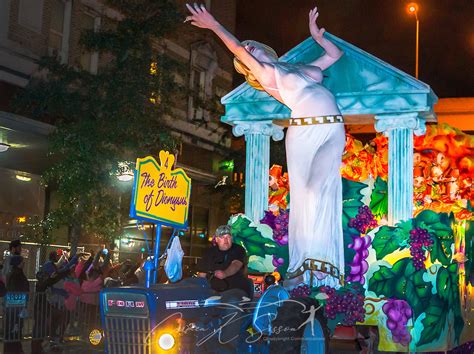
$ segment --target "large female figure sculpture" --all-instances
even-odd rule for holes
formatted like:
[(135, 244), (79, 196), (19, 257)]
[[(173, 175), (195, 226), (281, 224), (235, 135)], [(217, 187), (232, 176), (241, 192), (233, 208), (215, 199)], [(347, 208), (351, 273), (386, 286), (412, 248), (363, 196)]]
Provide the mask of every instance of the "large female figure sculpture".
[(240, 42), (229, 32), (201, 5), (196, 4), (192, 5), (186, 4), (190, 14), (185, 20), (198, 27), (212, 30), (235, 56), (234, 64), (239, 72), (244, 74), (249, 84), (258, 89), (263, 89), (270, 95), (290, 108), (292, 112), (286, 136), (286, 148), (291, 198), (289, 224), (289, 265), (286, 285), (293, 287), (302, 282), (313, 285), (327, 285), (338, 288), (341, 283), (344, 270), (343, 242), (341, 221), (342, 211), (342, 189), (340, 171), (341, 160), (345, 142), (344, 124), (334, 97), (331, 92), (321, 85), (323, 78), (322, 72), (338, 60), (342, 55), (342, 51), (323, 36), (325, 30), (317, 26), (316, 21), (318, 16), (317, 7), (309, 12), (309, 26), (312, 37), (325, 51), (323, 55), (310, 64), (292, 64), (280, 62), (274, 50), (263, 44), (253, 41)]

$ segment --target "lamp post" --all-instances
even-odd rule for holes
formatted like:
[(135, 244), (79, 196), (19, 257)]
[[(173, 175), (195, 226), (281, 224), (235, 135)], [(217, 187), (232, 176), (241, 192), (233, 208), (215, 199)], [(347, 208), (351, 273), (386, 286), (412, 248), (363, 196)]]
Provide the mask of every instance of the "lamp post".
[(419, 7), (417, 3), (412, 2), (407, 5), (407, 10), (409, 14), (414, 15), (415, 15), (416, 23), (416, 55), (415, 62), (416, 60), (415, 69), (415, 76), (417, 80), (418, 78), (418, 73), (419, 53), (419, 22), (418, 13)]

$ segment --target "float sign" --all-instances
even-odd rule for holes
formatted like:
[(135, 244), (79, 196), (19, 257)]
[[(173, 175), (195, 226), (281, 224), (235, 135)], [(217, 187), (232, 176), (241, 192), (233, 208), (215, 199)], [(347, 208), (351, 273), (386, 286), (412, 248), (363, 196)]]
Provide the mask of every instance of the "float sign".
[(172, 169), (175, 161), (175, 156), (166, 151), (160, 151), (159, 155), (160, 163), (150, 156), (137, 160), (135, 174), (130, 216), (137, 219), (178, 228), (187, 228), (188, 211), (191, 188), (191, 180), (181, 168), (176, 169)]

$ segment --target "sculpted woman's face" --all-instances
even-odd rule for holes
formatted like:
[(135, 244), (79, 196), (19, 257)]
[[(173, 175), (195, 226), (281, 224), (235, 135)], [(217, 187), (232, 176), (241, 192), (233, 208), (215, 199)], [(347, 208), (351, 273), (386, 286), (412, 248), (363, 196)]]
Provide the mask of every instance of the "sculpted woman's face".
[(250, 41), (244, 45), (245, 49), (260, 62), (273, 62), (277, 61), (277, 58), (272, 55), (265, 50), (263, 46), (261, 46), (258, 42)]

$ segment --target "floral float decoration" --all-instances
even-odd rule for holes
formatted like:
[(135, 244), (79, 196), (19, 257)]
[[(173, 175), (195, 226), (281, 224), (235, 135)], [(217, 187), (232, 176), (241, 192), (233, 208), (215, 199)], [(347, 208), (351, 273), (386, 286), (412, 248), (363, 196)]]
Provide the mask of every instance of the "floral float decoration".
[[(474, 173), (474, 138), (446, 125), (427, 127), (427, 135), (415, 138), (414, 161), (414, 187), (415, 217), (388, 227), (386, 220), (387, 211), (388, 141), (382, 134), (365, 145), (348, 135), (341, 172), (343, 184), (343, 232), (345, 248), (345, 285), (337, 290), (326, 287), (311, 288), (303, 285), (290, 289), (291, 297), (311, 296), (319, 300), (331, 330), (337, 325), (365, 324), (379, 326), (379, 351), (434, 351), (456, 347), (470, 338), (465, 322), (474, 320), (468, 309), (474, 305), (474, 299), (469, 300), (468, 293), (474, 294), (474, 241), (472, 177)], [(254, 223), (243, 215), (234, 216), (231, 220), (236, 241), (241, 243), (250, 255), (249, 268), (257, 271), (270, 272), (277, 270), (284, 277), (288, 263), (288, 219), (290, 207), (288, 177), (279, 166), (273, 166), (270, 174), (269, 209), (260, 223)], [(470, 346), (467, 342), (462, 348)]]

